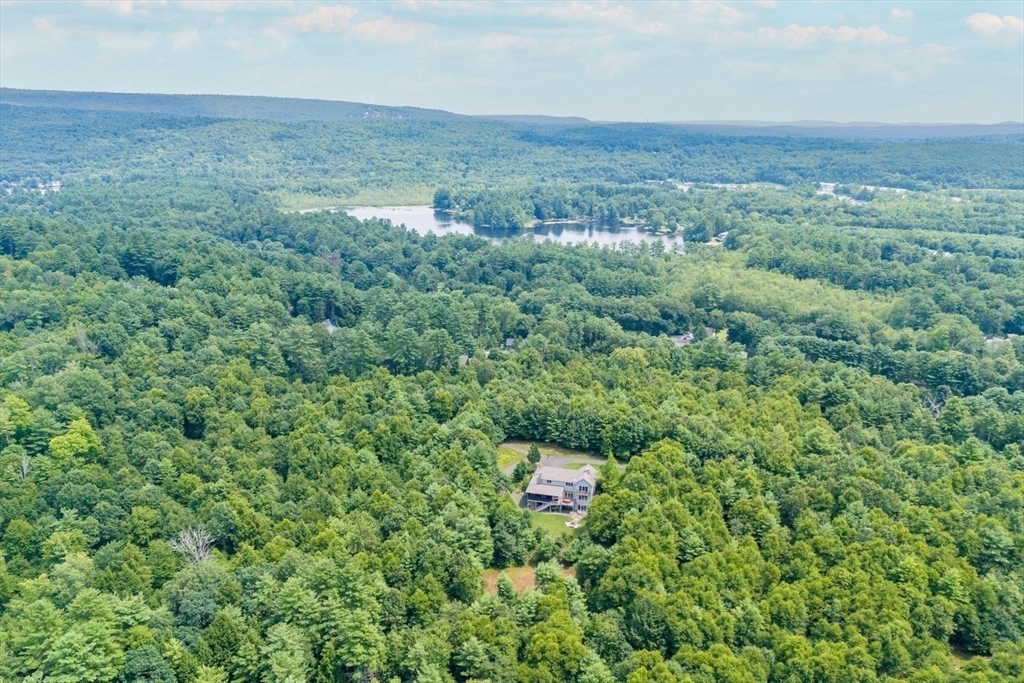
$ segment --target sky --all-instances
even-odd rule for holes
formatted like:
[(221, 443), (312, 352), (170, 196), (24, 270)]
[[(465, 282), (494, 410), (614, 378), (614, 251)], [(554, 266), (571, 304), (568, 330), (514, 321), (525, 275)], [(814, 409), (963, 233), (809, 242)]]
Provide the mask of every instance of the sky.
[(997, 1), (713, 0), (630, 2), (520, 2), (409, 0), (386, 2), (308, 2), (297, 0), (92, 0), (80, 2), (0, 0), (0, 86), (37, 89), (284, 96), (438, 108), (466, 114), (543, 114), (618, 121), (797, 120), (986, 123), (1024, 120), (1024, 0)]

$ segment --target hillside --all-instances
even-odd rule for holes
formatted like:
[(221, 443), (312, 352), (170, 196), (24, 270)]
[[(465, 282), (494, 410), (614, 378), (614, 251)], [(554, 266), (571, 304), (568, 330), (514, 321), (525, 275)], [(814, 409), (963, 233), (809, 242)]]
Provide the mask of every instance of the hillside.
[[(142, 113), (165, 116), (241, 119), (289, 122), (308, 121), (390, 120), (455, 121), (472, 119), (528, 125), (581, 126), (594, 124), (585, 118), (575, 117), (515, 114), (465, 115), (442, 110), (338, 101), (250, 96), (150, 94), (96, 92), (54, 91), (0, 88), (0, 103), (18, 106)], [(828, 121), (780, 122), (736, 121), (691, 121), (687, 122), (654, 122), (654, 124), (678, 126), (694, 132), (739, 136), (808, 136), (841, 139), (869, 139), (914, 140), (983, 137), (1024, 136), (1024, 123), (1012, 122), (985, 125), (967, 124), (924, 124), (840, 123)]]
[(6, 88), (0, 88), (0, 104), (18, 106), (97, 111), (142, 113), (151, 115), (296, 122), (301, 121), (335, 121), (392, 119), (399, 120), (456, 120), (466, 118), (449, 112), (411, 107), (396, 107), (337, 101), (251, 96), (144, 94), (27, 90)]
[[(834, 138), (815, 135), (765, 135), (756, 129), (700, 128), (660, 124), (536, 125), (444, 116), (435, 119), (430, 112), (386, 109), (380, 118), (364, 118), (362, 105), (302, 101), (294, 111), (287, 100), (273, 100), (268, 120), (215, 117), (217, 106), (194, 106), (189, 96), (125, 96), (124, 110), (106, 108), (123, 96), (81, 94), (82, 107), (96, 99), (103, 108), (60, 109), (57, 105), (80, 102), (78, 94), (13, 93), (13, 105), (0, 98), (1, 179), (13, 181), (29, 177), (72, 181), (100, 174), (115, 181), (156, 177), (228, 178), (265, 187), (270, 179), (281, 193), (292, 197), (322, 197), (337, 205), (365, 191), (412, 195), (421, 204), (438, 185), (485, 187), (543, 181), (634, 183), (666, 180), (713, 183), (775, 183), (787, 185), (833, 182), (898, 187), (1024, 188), (1024, 135), (908, 140)], [(310, 107), (347, 112), (331, 121), (309, 119)], [(228, 97), (233, 115), (251, 115), (253, 111)], [(150, 97), (161, 114), (145, 111)], [(27, 106), (28, 101), (45, 101), (47, 106)]]

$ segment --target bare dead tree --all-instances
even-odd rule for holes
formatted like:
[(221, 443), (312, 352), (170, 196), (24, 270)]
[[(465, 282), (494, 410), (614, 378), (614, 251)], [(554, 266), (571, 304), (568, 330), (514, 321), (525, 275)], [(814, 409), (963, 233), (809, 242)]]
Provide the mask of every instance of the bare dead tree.
[(929, 410), (934, 418), (938, 419), (941, 414), (944, 403), (941, 399), (930, 394), (926, 394), (922, 399), (922, 406)]
[(88, 338), (86, 328), (82, 325), (78, 325), (76, 329), (76, 340), (78, 348), (81, 353), (96, 353), (96, 345)]
[(202, 525), (195, 525), (182, 530), (169, 544), (173, 550), (182, 554), (191, 564), (198, 564), (202, 562), (209, 556), (215, 540)]
[(27, 453), (23, 453), (19, 461), (16, 465), (16, 472), (21, 481), (25, 481), (28, 477), (31, 471), (31, 458)]

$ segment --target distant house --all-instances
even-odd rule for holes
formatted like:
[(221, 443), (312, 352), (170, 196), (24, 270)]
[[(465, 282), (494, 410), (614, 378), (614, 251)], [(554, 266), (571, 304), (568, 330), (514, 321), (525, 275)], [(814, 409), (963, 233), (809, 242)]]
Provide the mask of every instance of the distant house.
[(694, 336), (693, 332), (687, 332), (681, 335), (677, 335), (669, 336), (675, 347), (681, 347), (689, 344), (694, 341)]
[(324, 320), (324, 324), (329, 334), (333, 334), (340, 328), (333, 323), (329, 318)]
[(459, 356), (458, 363), (460, 367), (465, 367), (470, 363), (470, 358), (467, 354), (463, 354)]
[[(680, 335), (672, 335), (668, 337), (673, 343), (675, 347), (680, 347), (688, 345), (694, 342), (696, 339), (695, 332), (690, 331)], [(716, 335), (716, 329), (709, 327), (705, 327), (704, 330), (706, 337), (712, 337)]]
[(505, 351), (510, 351), (515, 348), (516, 344), (516, 339), (510, 337), (505, 340), (501, 348)]
[(524, 497), (527, 509), (540, 512), (562, 512), (586, 514), (596, 486), (597, 471), (589, 464), (578, 470), (573, 470), (555, 467), (541, 466), (534, 473)]

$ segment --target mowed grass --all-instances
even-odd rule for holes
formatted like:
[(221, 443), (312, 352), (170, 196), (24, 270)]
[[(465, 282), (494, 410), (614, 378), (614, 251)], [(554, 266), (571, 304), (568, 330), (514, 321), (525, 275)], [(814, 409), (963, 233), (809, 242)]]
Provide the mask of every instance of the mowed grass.
[(544, 529), (550, 532), (556, 538), (562, 536), (571, 534), (574, 530), (566, 526), (566, 522), (570, 520), (567, 515), (529, 511), (532, 525), (536, 528)]
[(514, 449), (503, 446), (499, 446), (497, 450), (497, 462), (499, 470), (504, 470), (508, 467), (512, 466), (525, 459), (525, 455)]
[[(497, 593), (497, 585), (499, 576), (503, 572), (508, 575), (516, 592), (521, 593), (527, 589), (536, 587), (534, 566), (523, 566), (507, 568), (503, 570), (491, 569), (485, 570), (483, 576), (485, 593), (492, 594)], [(562, 570), (563, 577), (575, 577), (575, 567), (567, 567)]]
[[(540, 442), (536, 442), (539, 450), (542, 456), (553, 456), (593, 458), (598, 457), (590, 453), (568, 449), (552, 444)], [(506, 448), (520, 452), (524, 455), (528, 452), (529, 448), (531, 442), (523, 441), (507, 441), (499, 448)]]

